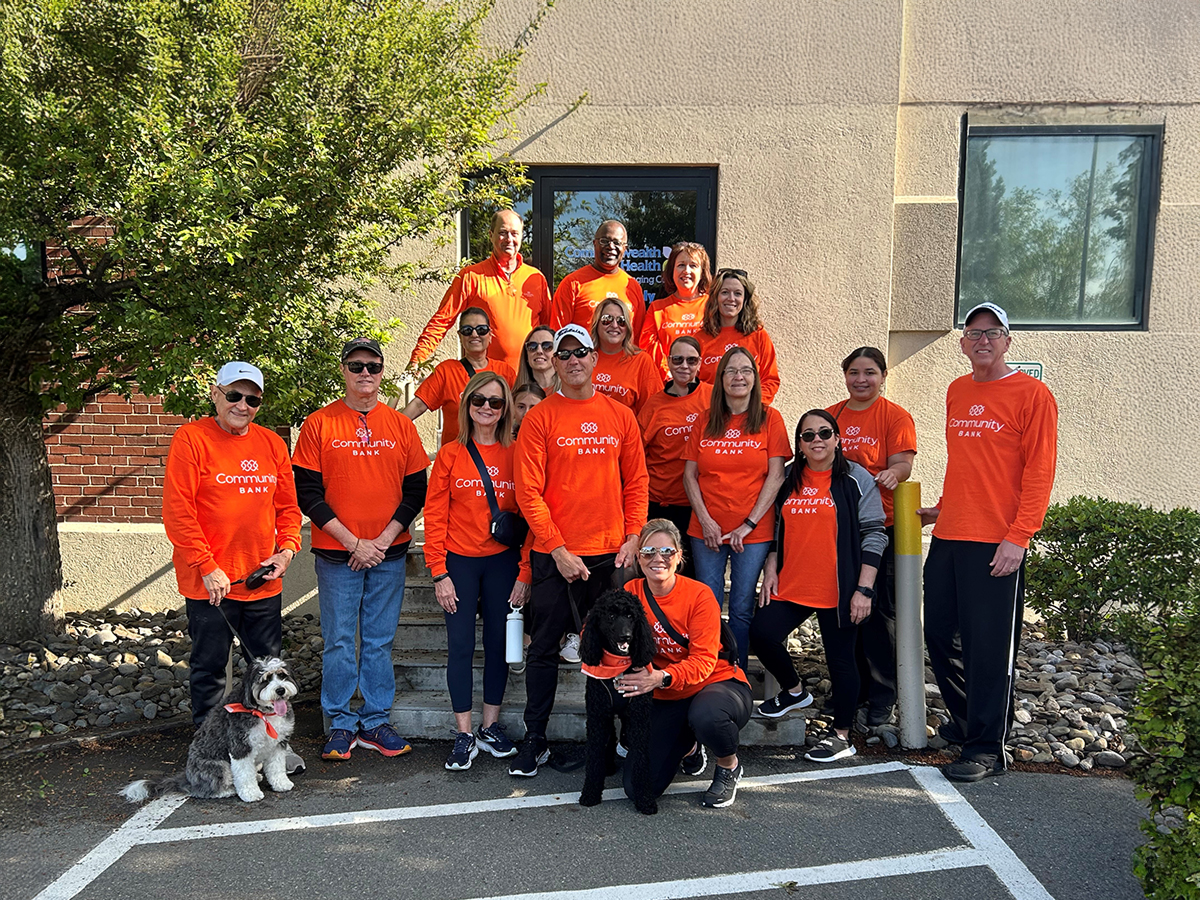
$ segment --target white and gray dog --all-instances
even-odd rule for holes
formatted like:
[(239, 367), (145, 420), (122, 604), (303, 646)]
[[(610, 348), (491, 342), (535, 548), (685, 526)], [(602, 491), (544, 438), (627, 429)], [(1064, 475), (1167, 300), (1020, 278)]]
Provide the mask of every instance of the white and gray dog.
[(259, 786), (257, 773), (259, 766), (271, 790), (284, 793), (294, 787), (286, 772), (286, 743), (294, 727), (294, 715), (289, 702), (299, 688), (280, 658), (259, 658), (251, 662), (241, 683), (226, 700), (241, 700), (217, 706), (209, 713), (197, 731), (190, 746), (185, 771), (153, 782), (145, 779), (132, 782), (119, 793), (131, 802), (140, 803), (154, 796), (175, 793), (204, 799), (231, 797), (234, 793), (245, 802), (259, 801), (265, 796)]

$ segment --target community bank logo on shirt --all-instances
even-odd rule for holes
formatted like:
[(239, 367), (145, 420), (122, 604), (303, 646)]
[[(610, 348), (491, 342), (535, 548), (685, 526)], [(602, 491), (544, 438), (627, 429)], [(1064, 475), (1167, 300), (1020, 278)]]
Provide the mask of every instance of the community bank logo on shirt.
[(982, 415), (985, 411), (985, 406), (981, 404), (978, 404), (971, 407), (969, 411), (969, 415), (976, 416)]
[(721, 439), (702, 439), (699, 445), (701, 449), (710, 449), (715, 455), (741, 455), (748, 451), (756, 451), (765, 448), (765, 431), (763, 438), (751, 436), (745, 438), (739, 428), (729, 428)]
[(254, 459), (242, 459), (239, 466), (241, 473), (230, 474), (222, 472), (216, 474), (215, 480), (218, 485), (237, 487), (239, 494), (256, 493), (269, 493), (277, 482), (277, 476), (273, 473), (256, 474), (260, 466), (259, 461)]
[(728, 429), (724, 436), (726, 440), (735, 440), (740, 437), (741, 437), (741, 433), (739, 429)]
[(860, 426), (850, 426), (845, 429), (845, 436), (855, 436), (859, 434), (861, 430)]
[(818, 491), (817, 487), (804, 487), (802, 490), (802, 496), (813, 496), (817, 495)]
[(580, 426), (581, 437), (558, 436), (555, 442), (557, 447), (575, 449), (578, 455), (606, 454), (609, 447), (616, 448), (620, 447), (620, 441), (616, 436), (599, 434), (599, 425), (594, 422), (582, 422)]
[(499, 473), (499, 468), (494, 466), (488, 466), (487, 471), (490, 477), (495, 478)]
[(606, 383), (611, 381), (611, 375), (608, 373), (597, 373), (595, 376), (595, 381), (597, 382)]
[(950, 416), (947, 423), (948, 429), (957, 430), (957, 437), (976, 438), (983, 437), (986, 432), (1000, 433), (1006, 424), (990, 418), (983, 418), (986, 412), (984, 404), (975, 404), (969, 407), (967, 417), (960, 417)]
[(728, 343), (716, 356), (706, 357), (702, 358), (702, 364), (706, 366), (718, 364), (726, 352), (734, 347), (739, 346), (737, 343)]
[(351, 449), (351, 456), (379, 456), (382, 449), (394, 449), (397, 445), (396, 441), (384, 438), (374, 439), (368, 430), (360, 428), (356, 433), (356, 440), (347, 440), (335, 439), (330, 441), (330, 449)]
[[(652, 625), (656, 647), (660, 654), (669, 656), (672, 653), (678, 653), (681, 648), (667, 633), (661, 622), (655, 619)], [(688, 634), (681, 631), (680, 635), (685, 641), (688, 640)]]
[(803, 487), (801, 497), (792, 497), (785, 501), (782, 510), (784, 514), (795, 515), (813, 514), (823, 507), (833, 507), (834, 503), (830, 496), (818, 497), (818, 489), (813, 487)]
[(693, 321), (696, 317), (696, 313), (688, 313), (681, 315), (681, 321)]
[(681, 426), (670, 426), (664, 427), (663, 432), (664, 436), (683, 436), (690, 435), (693, 430), (695, 422), (699, 416), (699, 413), (692, 413), (685, 417), (686, 425)]

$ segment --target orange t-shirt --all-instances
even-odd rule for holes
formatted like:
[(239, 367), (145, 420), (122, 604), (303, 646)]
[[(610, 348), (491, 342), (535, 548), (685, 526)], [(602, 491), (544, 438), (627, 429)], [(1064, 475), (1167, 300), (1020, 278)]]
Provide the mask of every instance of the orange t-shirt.
[[(730, 532), (747, 518), (757, 501), (767, 477), (770, 459), (778, 456), (789, 461), (793, 455), (789, 436), (781, 415), (775, 408), (767, 407), (763, 429), (756, 434), (746, 432), (746, 413), (730, 416), (723, 437), (711, 438), (705, 434), (706, 420), (699, 419), (685, 446), (683, 459), (697, 462), (699, 485), (706, 509), (724, 533)], [(763, 516), (755, 529), (743, 539), (743, 543), (758, 543), (773, 540), (772, 515)], [(689, 536), (703, 538), (703, 532), (697, 517), (693, 513), (688, 531)]]
[(488, 351), (489, 358), (505, 361), (514, 372), (519, 364), (523, 340), (534, 325), (548, 321), (551, 315), (551, 300), (546, 279), (539, 270), (525, 263), (519, 254), (516, 268), (509, 276), (498, 264), (494, 256), (462, 269), (455, 278), (419, 337), (410, 358), (409, 366), (422, 362), (430, 356), (464, 309), (475, 305), (488, 312), (494, 336)]
[(559, 284), (554, 292), (552, 324), (556, 329), (573, 322), (589, 330), (595, 307), (605, 300), (609, 293), (614, 293), (626, 305), (628, 314), (633, 318), (629, 324), (630, 332), (635, 342), (640, 334), (646, 307), (642, 288), (638, 281), (619, 268), (610, 273), (605, 273), (590, 264), (568, 274)]
[(781, 384), (775, 349), (764, 327), (745, 336), (734, 327), (723, 328), (715, 338), (700, 330), (695, 335), (701, 346), (701, 367), (699, 375), (701, 380), (710, 383), (715, 382), (716, 368), (726, 351), (735, 346), (743, 347), (751, 353), (758, 367), (764, 404), (770, 404)]
[[(888, 457), (901, 452), (916, 452), (916, 436), (914, 419), (904, 408), (881, 396), (865, 410), (853, 410), (843, 401), (825, 408), (838, 420), (841, 433), (841, 445), (846, 458), (863, 466), (871, 475), (876, 475), (888, 466)], [(885, 514), (885, 526), (893, 525), (893, 491), (880, 486), (879, 490)]]
[(771, 600), (783, 600), (814, 608), (836, 608), (840, 600), (837, 567), (837, 511), (830, 491), (832, 470), (816, 472), (806, 467), (802, 470), (800, 490), (792, 493), (784, 503), (781, 511), (783, 539), (780, 551), (779, 586)]
[(637, 414), (649, 398), (663, 389), (663, 378), (648, 353), (640, 352), (628, 357), (622, 350), (611, 354), (599, 349), (597, 353), (598, 360), (593, 373), (593, 386), (597, 391), (630, 408)]
[[(414, 393), (432, 412), (444, 408), (441, 447), (453, 442), (459, 434), (458, 423), (459, 407), (463, 392), (470, 378), (461, 360), (444, 360), (423, 380)], [(489, 365), (476, 371), (494, 371), (506, 381), (511, 389), (515, 386), (516, 372), (503, 360), (491, 360)]]
[(650, 479), (649, 496), (651, 501), (664, 505), (685, 506), (690, 504), (683, 487), (684, 447), (694, 428), (703, 429), (707, 420), (712, 387), (701, 382), (687, 396), (679, 397), (661, 390), (648, 399), (638, 416), (645, 449), (646, 463)]
[[(427, 468), (429, 463), (414, 424), (406, 416), (383, 403), (378, 403), (367, 413), (358, 413), (340, 398), (313, 413), (303, 423), (293, 456), (293, 465), (321, 473), (327, 503), (339, 521), (356, 535), (371, 537), (380, 534), (392, 519), (401, 502), (403, 478)], [(313, 549), (344, 551), (343, 545), (314, 524), (312, 531)], [(393, 542), (392, 547), (409, 541), (412, 536), (405, 530)]]
[[(220, 567), (232, 582), (249, 574), (278, 549), (300, 550), (301, 519), (287, 446), (277, 434), (252, 423), (246, 435), (231, 435), (211, 417), (181, 425), (172, 439), (168, 453), (163, 491), (163, 520), (166, 533), (173, 546), (173, 561), (180, 593), (188, 599), (208, 599), (202, 577)], [(271, 579), (252, 592), (243, 584), (231, 586), (228, 595), (232, 600), (255, 600), (274, 596), (281, 591), (281, 581)]]
[(1021, 372), (1015, 372), (996, 381), (976, 382), (970, 374), (952, 381), (947, 393), (947, 464), (939, 515), (932, 534), (942, 539), (997, 543), (1006, 540), (1024, 548), (1041, 526), (1049, 503), (1056, 468), (1058, 411), (1054, 396), (1042, 382)]
[(680, 646), (669, 636), (645, 598), (644, 581), (639, 578), (627, 584), (625, 588), (641, 600), (655, 637), (656, 651), (652, 661), (653, 668), (669, 670), (672, 676), (672, 687), (653, 691), (656, 699), (679, 700), (693, 696), (707, 685), (734, 679), (749, 684), (746, 676), (737, 666), (719, 658), (721, 622), (720, 607), (710, 589), (700, 582), (677, 575), (674, 587), (667, 595), (654, 598), (674, 629), (689, 642), (687, 648)]
[(648, 480), (638, 424), (631, 410), (596, 392), (588, 400), (573, 400), (558, 392), (531, 409), (522, 422), (516, 444), (515, 469), (518, 504), (536, 538), (532, 549), (546, 554), (563, 545), (578, 556), (616, 553), (629, 534), (638, 534), (646, 521)]
[(668, 358), (671, 345), (677, 337), (697, 334), (702, 326), (707, 294), (702, 294), (690, 300), (679, 300), (676, 294), (654, 300), (647, 309), (639, 336), (638, 343), (651, 357), (664, 373), (668, 372)]
[[(494, 540), (490, 533), (491, 511), (480, 474), (467, 448), (456, 441), (442, 447), (438, 452), (432, 467), (424, 512), (425, 534), (425, 559), (431, 573), (436, 576), (446, 573), (445, 559), (447, 551), (463, 556), (483, 557), (496, 555), (510, 548)], [(515, 444), (505, 448), (498, 442), (490, 445), (476, 445), (490, 475), (498, 507), (504, 511), (517, 512), (513, 466)], [(519, 579), (529, 584), (528, 544), (522, 555)]]

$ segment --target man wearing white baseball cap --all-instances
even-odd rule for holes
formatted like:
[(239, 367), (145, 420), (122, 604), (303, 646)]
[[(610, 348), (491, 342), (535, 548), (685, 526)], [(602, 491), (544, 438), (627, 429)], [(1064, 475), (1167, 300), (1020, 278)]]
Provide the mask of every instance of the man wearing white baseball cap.
[(993, 303), (981, 303), (966, 313), (960, 347), (972, 364), (972, 372), (951, 382), (946, 399), (947, 464), (942, 495), (936, 506), (918, 510), (923, 524), (934, 524), (932, 543), (924, 570), (926, 640), (932, 668), (951, 719), (940, 731), (949, 742), (963, 745), (959, 759), (945, 767), (947, 778), (971, 782), (1006, 772), (1005, 744), (1012, 717), (1015, 653), (1022, 622), (1025, 554), (1032, 536), (1040, 529), (1049, 503), (1056, 467), (1057, 405), (1044, 383), (1009, 367), (1003, 360), (1011, 342), (1007, 312)]
[[(210, 390), (215, 415), (182, 425), (175, 433), (168, 452), (163, 498), (163, 519), (166, 533), (174, 548), (173, 559), (179, 589), (185, 600), (191, 640), (190, 683), (193, 721), (198, 725), (225, 694), (225, 672), (235, 628), (243, 640), (242, 653), (246, 659), (279, 656), (282, 645), (281, 608), (281, 577), (300, 548), (301, 523), (288, 448), (278, 434), (252, 423), (263, 401), (264, 374), (256, 367), (240, 360), (222, 365)], [(244, 581), (247, 575), (264, 566), (271, 567), (261, 584), (251, 588)], [(295, 755), (288, 759), (291, 773), (304, 766)]]
[(562, 389), (527, 412), (518, 435), (514, 464), (517, 500), (535, 538), (530, 554), (532, 635), (527, 654), (526, 683), (525, 738), (509, 769), (510, 775), (532, 777), (549, 758), (546, 731), (557, 687), (560, 636), (565, 632), (577, 632), (593, 601), (610, 586), (614, 570), (634, 563), (637, 555), (637, 538), (646, 519), (649, 484), (639, 426), (631, 410), (594, 390), (591, 377), (598, 357), (587, 329), (572, 322), (555, 333), (553, 365)]

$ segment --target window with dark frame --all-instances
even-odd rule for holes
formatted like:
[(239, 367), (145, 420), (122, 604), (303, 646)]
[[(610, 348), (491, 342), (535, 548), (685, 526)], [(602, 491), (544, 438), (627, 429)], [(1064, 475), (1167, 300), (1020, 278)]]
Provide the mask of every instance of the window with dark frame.
[(965, 312), (982, 301), (995, 302), (1006, 310), (1014, 327), (1066, 330), (1136, 330), (1145, 328), (1158, 194), (1163, 128), (1159, 126), (974, 126), (967, 122), (964, 129), (959, 201), (960, 222), (955, 324), (961, 328)]
[[(532, 185), (514, 200), (513, 208), (525, 218), (527, 228), (522, 250), (526, 260), (546, 274), (552, 292), (564, 275), (587, 264), (593, 257), (592, 238), (600, 222), (615, 218), (626, 225), (629, 241), (622, 267), (642, 285), (647, 302), (662, 293), (662, 269), (671, 244), (685, 240), (703, 243), (715, 263), (717, 167), (635, 167), (533, 166), (526, 171)], [(467, 211), (464, 218), (462, 255), (476, 262), (490, 254), (488, 228), (493, 209)]]

